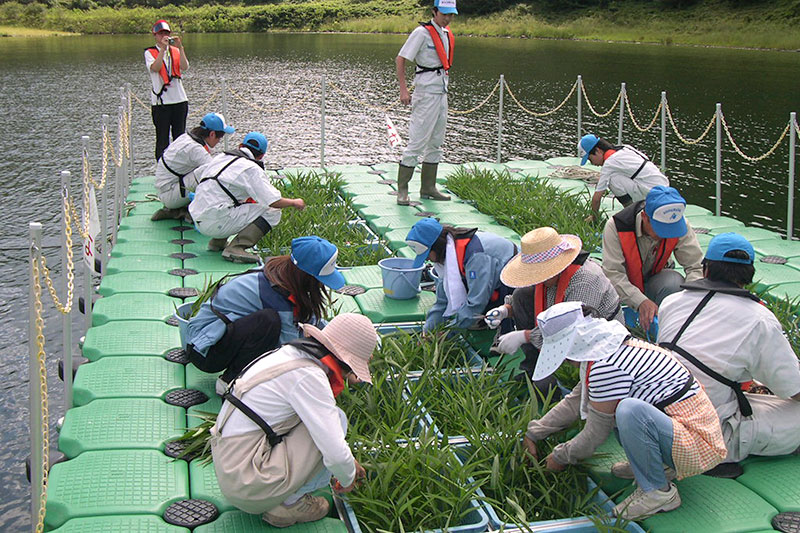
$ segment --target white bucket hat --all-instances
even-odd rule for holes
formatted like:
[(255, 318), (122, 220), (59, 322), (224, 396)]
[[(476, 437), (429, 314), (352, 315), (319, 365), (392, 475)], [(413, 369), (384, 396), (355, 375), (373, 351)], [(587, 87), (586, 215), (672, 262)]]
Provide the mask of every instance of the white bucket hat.
[(596, 361), (610, 356), (617, 351), (622, 343), (629, 335), (628, 330), (616, 320), (608, 321), (602, 318), (583, 317), (582, 302), (570, 302), (555, 304), (537, 316), (537, 323), (543, 338), (543, 343), (532, 378), (534, 382), (540, 380), (555, 372), (565, 359), (576, 361)]
[(304, 333), (316, 339), (332, 352), (335, 357), (349, 366), (360, 380), (372, 384), (369, 362), (379, 339), (372, 323), (366, 316), (352, 313), (343, 313), (333, 318), (322, 330), (310, 324), (301, 324)]

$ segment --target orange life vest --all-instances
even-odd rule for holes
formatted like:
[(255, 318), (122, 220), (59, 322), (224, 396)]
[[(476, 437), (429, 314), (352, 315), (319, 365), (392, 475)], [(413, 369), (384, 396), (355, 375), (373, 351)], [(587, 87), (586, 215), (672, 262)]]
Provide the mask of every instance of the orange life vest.
[[(626, 270), (629, 281), (641, 291), (644, 292), (644, 282), (643, 261), (637, 245), (635, 226), (636, 215), (645, 207), (643, 200), (624, 209), (612, 217), (620, 240), (621, 247), (625, 261)], [(657, 260), (648, 276), (653, 276), (664, 269), (672, 253), (678, 242), (678, 238), (660, 239), (657, 252)]]
[(438, 56), (442, 64), (442, 68), (447, 73), (453, 64), (454, 46), (454, 36), (448, 26), (444, 28), (447, 32), (449, 47), (449, 54), (445, 53), (444, 45), (441, 37), (439, 33), (431, 22), (419, 23), (427, 29), (432, 39)]
[[(564, 301), (566, 290), (574, 274), (580, 269), (582, 265), (573, 263), (566, 268), (559, 276), (557, 284), (556, 297), (554, 303), (558, 304)], [(535, 315), (534, 322), (536, 325), (536, 316), (548, 308), (546, 295), (547, 289), (543, 282), (535, 285), (534, 304)]]
[[(163, 61), (159, 74), (164, 85), (168, 85), (173, 78), (181, 79), (180, 61), (181, 57), (179, 48), (173, 46), (169, 46), (171, 59), (171, 72), (169, 72), (166, 65), (166, 61)], [(155, 59), (160, 51), (157, 47), (151, 47), (147, 49)]]

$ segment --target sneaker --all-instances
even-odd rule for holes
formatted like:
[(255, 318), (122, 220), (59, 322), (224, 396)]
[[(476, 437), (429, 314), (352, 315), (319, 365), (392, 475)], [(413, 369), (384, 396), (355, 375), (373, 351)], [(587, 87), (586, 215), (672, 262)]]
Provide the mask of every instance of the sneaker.
[(329, 502), (323, 497), (316, 497), (309, 494), (305, 494), (295, 503), (291, 505), (282, 504), (270, 511), (262, 514), (262, 519), (266, 522), (275, 527), (281, 528), (290, 526), (299, 523), (310, 522), (319, 520), (327, 516), (330, 508)]
[(660, 512), (672, 511), (681, 505), (681, 500), (676, 485), (670, 482), (668, 491), (657, 490), (646, 492), (637, 487), (635, 491), (621, 502), (613, 508), (613, 512), (614, 516), (633, 521), (639, 520)]
[[(614, 463), (611, 469), (611, 473), (618, 478), (623, 479), (634, 479), (635, 477), (631, 466), (628, 461)], [(677, 476), (676, 471), (672, 468), (665, 465), (663, 470), (668, 481), (674, 480)]]

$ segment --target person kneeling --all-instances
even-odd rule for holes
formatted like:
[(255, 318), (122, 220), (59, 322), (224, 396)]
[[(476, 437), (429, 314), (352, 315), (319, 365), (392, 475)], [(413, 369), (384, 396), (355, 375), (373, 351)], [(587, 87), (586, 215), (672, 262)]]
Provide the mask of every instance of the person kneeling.
[(614, 508), (614, 515), (630, 520), (637, 520), (662, 511), (670, 511), (680, 506), (681, 500), (676, 486), (668, 478), (665, 466), (674, 470), (679, 479), (702, 473), (720, 463), (727, 454), (718, 417), (711, 402), (687, 369), (666, 349), (630, 337), (627, 330), (620, 322), (584, 316), (590, 312), (578, 302), (564, 302), (551, 307), (536, 317), (544, 341), (533, 376), (534, 382), (554, 373), (564, 360), (580, 368), (581, 379), (572, 392), (541, 418), (530, 421), (523, 443), (531, 455), (537, 457), (536, 441), (567, 428), (580, 417), (587, 422), (580, 433), (568, 442), (557, 445), (546, 459), (547, 469), (557, 471), (590, 457), (599, 445), (606, 441), (616, 423), (619, 440), (630, 463), (614, 464), (615, 473), (624, 469), (631, 470), (638, 488)]
[(365, 471), (355, 459), (345, 439), (347, 420), (342, 410), (336, 406), (335, 398), (343, 390), (344, 381), (372, 383), (368, 363), (377, 344), (377, 335), (371, 321), (363, 315), (346, 313), (334, 317), (323, 331), (310, 324), (302, 325), (305, 337), (291, 342), (277, 350), (263, 355), (246, 368), (228, 387), (216, 424), (212, 429), (211, 448), (214, 465), (221, 492), (233, 505), (248, 513), (261, 514), (263, 520), (276, 527), (287, 527), (296, 523), (319, 520), (328, 514), (329, 504), (325, 498), (312, 496), (312, 492), (328, 485), (333, 475), (337, 492), (348, 492), (354, 489), (358, 480), (365, 477)]

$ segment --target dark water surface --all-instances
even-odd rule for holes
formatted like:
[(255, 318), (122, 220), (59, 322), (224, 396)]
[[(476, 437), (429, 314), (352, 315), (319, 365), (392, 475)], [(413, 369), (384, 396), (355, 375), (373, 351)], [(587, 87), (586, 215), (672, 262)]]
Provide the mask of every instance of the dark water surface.
[[(22, 463), (27, 453), (27, 227), (30, 220), (44, 223), (46, 242), (55, 242), (59, 229), (58, 172), (67, 169), (80, 176), (80, 135), (91, 136), (95, 177), (99, 177), (100, 115), (107, 112), (116, 118), (120, 85), (131, 83), (137, 95), (148, 104), (149, 86), (142, 50), (152, 42), (149, 36), (97, 36), (68, 38), (0, 39), (0, 178), (3, 184), (0, 271), (0, 368), (2, 396), (0, 414), (6, 425), (0, 436), (0, 531), (22, 531), (28, 528), (29, 490)], [(760, 155), (772, 145), (788, 121), (789, 112), (800, 108), (797, 74), (800, 70), (800, 53), (484, 38), (459, 38), (452, 77), (450, 107), (459, 111), (481, 103), (502, 73), (519, 99), (532, 111), (547, 111), (561, 102), (580, 73), (596, 110), (606, 111), (625, 81), (638, 123), (648, 124), (664, 89), (683, 135), (698, 137), (713, 113), (715, 102), (721, 102), (735, 139), (749, 155)], [(275, 167), (319, 165), (320, 89), (322, 75), (352, 97), (381, 109), (397, 100), (393, 60), (405, 37), (397, 35), (189, 35), (184, 39), (191, 66), (184, 78), (190, 101), (190, 122), (197, 122), (202, 112), (222, 109), (221, 96), (204, 106), (219, 88), (218, 78), (223, 77), (242, 100), (229, 94), (229, 121), (239, 129), (234, 139), (254, 128), (265, 132), (271, 141), (266, 163)], [(723, 158), (723, 212), (749, 223), (781, 231), (785, 229), (788, 142), (784, 141), (777, 153), (759, 164), (745, 163), (726, 142)], [(328, 87), (325, 160), (329, 164), (374, 163), (398, 160), (398, 153), (387, 145), (382, 110), (369, 109)], [(575, 96), (559, 113), (540, 119), (524, 114), (506, 94), (503, 159), (537, 159), (574, 154), (577, 140)], [(689, 201), (714, 210), (714, 132), (698, 146), (685, 147), (670, 130), (667, 135), (668, 175)], [(453, 163), (495, 159), (498, 97), (473, 114), (450, 116), (444, 159)], [(152, 173), (153, 130), (146, 110), (134, 104), (134, 144), (138, 175)], [(659, 158), (660, 131), (635, 132), (627, 116), (624, 140)], [(45, 306), (48, 356), (53, 360), (61, 354), (60, 319), (49, 304)], [(616, 140), (617, 112), (604, 119), (592, 118), (584, 103), (584, 129)], [(63, 415), (61, 384), (50, 361), (51, 412), (54, 419)], [(402, 135), (406, 135), (408, 110), (395, 106), (389, 112)], [(51, 266), (60, 268), (57, 248), (46, 250)], [(76, 340), (84, 331), (82, 315), (74, 318)]]

